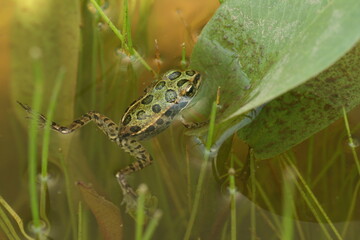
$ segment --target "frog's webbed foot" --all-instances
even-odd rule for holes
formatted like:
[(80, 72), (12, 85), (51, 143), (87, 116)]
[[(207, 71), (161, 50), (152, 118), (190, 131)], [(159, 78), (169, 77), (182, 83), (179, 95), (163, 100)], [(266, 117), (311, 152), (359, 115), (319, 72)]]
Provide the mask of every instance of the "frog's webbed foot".
[[(131, 174), (144, 168), (152, 163), (152, 158), (143, 146), (138, 142), (132, 139), (123, 138), (125, 139), (117, 138), (116, 143), (124, 149), (124, 150), (137, 159), (138, 160), (130, 164), (126, 167), (120, 170), (116, 175), (119, 184), (122, 190), (124, 197), (123, 201), (126, 205), (127, 211), (132, 217), (136, 216), (136, 212), (138, 205), (138, 192), (135, 192), (133, 188), (127, 183), (126, 177)], [(157, 203), (156, 205), (157, 199), (149, 194), (145, 194), (145, 200), (144, 207), (145, 213), (149, 218), (156, 209)]]
[(210, 121), (200, 122), (191, 122), (184, 119), (182, 115), (180, 118), (180, 120), (185, 127), (189, 129), (193, 129), (202, 127), (208, 124), (209, 122)]
[[(126, 204), (126, 210), (129, 215), (135, 219), (136, 219), (137, 210), (139, 206), (139, 200), (140, 188), (140, 186), (136, 192), (133, 189), (130, 185), (128, 185), (124, 175), (119, 174), (120, 172), (116, 175), (116, 176), (123, 193), (123, 199), (122, 204)], [(146, 191), (141, 194), (145, 194), (145, 199), (143, 208), (144, 210), (144, 214), (146, 218), (145, 221), (149, 220), (153, 215), (157, 208), (157, 198), (149, 193), (150, 192)]]
[(129, 201), (127, 202), (136, 202), (138, 197), (137, 193), (133, 190), (133, 189), (127, 182), (125, 178), (125, 175), (119, 172), (116, 174), (117, 180), (122, 190), (124, 197), (124, 202), (126, 197)]
[(25, 109), (28, 114), (27, 118), (30, 119), (37, 119), (39, 127), (43, 128), (45, 125), (47, 120), (45, 116), (41, 114), (34, 112), (30, 106), (26, 104), (22, 103), (18, 101), (16, 102), (24, 109)]

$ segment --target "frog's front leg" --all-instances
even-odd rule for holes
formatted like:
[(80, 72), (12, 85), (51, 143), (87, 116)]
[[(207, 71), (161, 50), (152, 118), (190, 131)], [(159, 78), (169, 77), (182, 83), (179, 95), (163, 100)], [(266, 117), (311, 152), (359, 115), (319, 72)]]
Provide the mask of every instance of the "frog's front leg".
[(117, 144), (132, 156), (136, 158), (137, 160), (126, 167), (120, 170), (116, 175), (118, 182), (120, 185), (124, 194), (130, 196), (133, 200), (137, 200), (137, 195), (131, 186), (127, 183), (126, 176), (132, 173), (140, 170), (144, 168), (152, 163), (152, 157), (140, 143), (135, 140), (126, 138), (118, 138), (116, 140)]
[(180, 120), (185, 127), (191, 129), (195, 128), (199, 128), (203, 126), (204, 126), (209, 123), (209, 121), (201, 122), (192, 122), (188, 121), (182, 116), (181, 115)]

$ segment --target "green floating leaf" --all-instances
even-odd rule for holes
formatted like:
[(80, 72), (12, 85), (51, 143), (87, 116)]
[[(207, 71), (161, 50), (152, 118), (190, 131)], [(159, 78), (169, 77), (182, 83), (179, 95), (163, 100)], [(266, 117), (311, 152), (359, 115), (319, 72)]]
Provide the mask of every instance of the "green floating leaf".
[(101, 196), (91, 187), (87, 186), (79, 181), (77, 184), (82, 194), (84, 200), (96, 218), (101, 232), (104, 239), (109, 240), (122, 239), (123, 233), (122, 224), (122, 220), (119, 208), (118, 207)]
[(265, 106), (259, 115), (251, 124), (240, 130), (240, 134), (241, 138), (245, 139), (249, 145), (253, 147), (258, 158), (268, 158), (289, 148), (329, 125), (332, 122), (342, 116), (342, 106), (345, 106), (348, 111), (360, 103), (360, 43), (335, 64), (331, 67), (303, 85), (283, 95)]
[[(334, 121), (341, 113), (340, 105), (346, 105), (348, 109), (358, 104), (360, 99), (353, 92), (345, 98), (342, 97), (345, 92), (337, 93), (338, 85), (351, 89), (358, 90), (356, 79), (358, 73), (354, 67), (344, 68), (346, 60), (356, 61), (356, 47), (353, 54), (348, 55), (319, 77), (313, 78), (332, 65), (354, 46), (360, 40), (360, 4), (359, 0), (309, 1), (296, 0), (274, 1), (247, 1), (227, 0), (218, 10), (214, 17), (204, 29), (193, 52), (192, 59), (192, 67), (204, 73), (205, 77), (205, 90), (198, 94), (198, 99), (206, 99), (210, 92), (216, 92), (215, 87), (222, 86), (221, 99), (222, 108), (219, 113), (219, 138), (230, 128), (242, 120), (244, 113), (261, 105), (266, 104), (255, 121), (240, 132), (240, 136), (253, 147), (258, 158), (266, 158), (284, 151)], [(301, 102), (307, 95), (316, 94), (311, 101), (310, 95), (307, 101)], [(290, 111), (294, 111), (293, 116), (289, 117)], [(287, 93), (279, 99), (275, 98)], [(331, 102), (329, 94), (333, 95)], [(292, 101), (292, 105), (285, 105)], [(326, 86), (321, 82), (327, 82)], [(288, 129), (283, 123), (287, 123)], [(295, 110), (294, 105), (298, 104)], [(270, 101), (276, 99), (274, 103)]]

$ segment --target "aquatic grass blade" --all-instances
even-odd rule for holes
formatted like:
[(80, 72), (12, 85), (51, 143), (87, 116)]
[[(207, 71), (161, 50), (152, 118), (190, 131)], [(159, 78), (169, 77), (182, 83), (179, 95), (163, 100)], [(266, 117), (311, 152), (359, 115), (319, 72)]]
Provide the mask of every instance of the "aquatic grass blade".
[[(210, 153), (210, 149), (213, 141), (213, 137), (215, 129), (215, 123), (217, 107), (219, 103), (219, 100), (217, 99), (218, 100), (213, 102), (210, 117), (209, 130), (206, 142), (205, 148), (206, 150), (203, 163), (201, 165), (200, 171), (196, 188), (192, 209), (190, 214), (190, 218), (187, 225), (186, 230), (184, 237), (184, 240), (186, 240), (190, 239), (191, 232), (193, 228), (199, 205), (200, 201), (201, 191), (203, 186), (203, 182), (205, 178), (207, 166), (209, 161)], [(219, 90), (218, 92), (218, 99), (219, 97)]]

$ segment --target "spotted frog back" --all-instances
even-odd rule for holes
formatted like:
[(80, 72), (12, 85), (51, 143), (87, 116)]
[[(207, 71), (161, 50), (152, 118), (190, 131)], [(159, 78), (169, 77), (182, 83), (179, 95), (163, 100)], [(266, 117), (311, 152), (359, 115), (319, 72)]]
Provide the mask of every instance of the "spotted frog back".
[(126, 110), (121, 122), (119, 133), (119, 138), (130, 138), (138, 140), (143, 140), (151, 137), (166, 129), (178, 114), (186, 107), (196, 94), (201, 82), (201, 75), (197, 72), (192, 70), (180, 71), (174, 70), (168, 72), (158, 81), (152, 87), (147, 90), (146, 94), (137, 100)]

